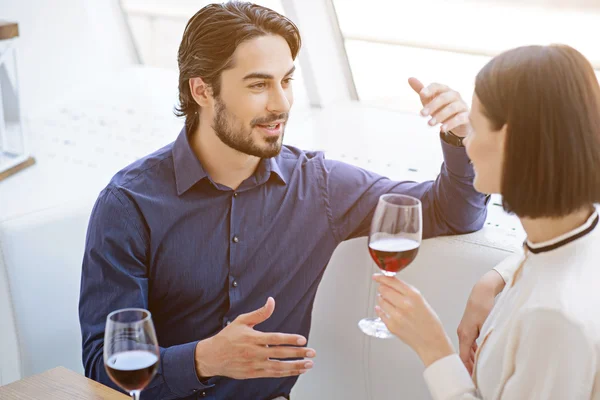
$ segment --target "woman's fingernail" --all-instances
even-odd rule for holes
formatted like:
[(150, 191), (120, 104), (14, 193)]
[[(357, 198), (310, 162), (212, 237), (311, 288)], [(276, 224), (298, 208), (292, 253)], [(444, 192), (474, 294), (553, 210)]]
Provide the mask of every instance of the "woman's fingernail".
[(313, 351), (307, 351), (306, 354), (307, 357), (315, 357), (315, 352)]
[(298, 346), (299, 345), (303, 345), (306, 344), (306, 340), (303, 336), (301, 339), (300, 337), (297, 341)]
[(429, 95), (429, 90), (426, 88), (424, 88), (421, 92), (422, 95), (428, 97)]
[(434, 126), (437, 122), (435, 118), (433, 118), (429, 121), (429, 125)]
[(307, 369), (311, 369), (313, 366), (313, 362), (311, 361), (307, 362), (304, 365), (305, 368)]
[(443, 125), (442, 124), (441, 129), (443, 132), (447, 132), (447, 125)]
[(427, 108), (423, 108), (421, 111), (422, 116), (428, 116), (429, 114), (429, 110)]

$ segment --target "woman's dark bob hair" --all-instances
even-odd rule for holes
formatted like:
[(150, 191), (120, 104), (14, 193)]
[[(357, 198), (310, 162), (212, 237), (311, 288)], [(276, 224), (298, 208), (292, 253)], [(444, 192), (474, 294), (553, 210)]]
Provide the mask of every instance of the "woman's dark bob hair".
[(534, 218), (564, 216), (595, 203), (600, 203), (600, 88), (593, 68), (588, 60), (574, 48), (563, 45), (519, 47), (496, 56), (478, 73), (475, 84), (475, 93), (493, 130), (500, 130), (503, 126), (507, 127), (501, 192), (505, 209), (521, 217)]

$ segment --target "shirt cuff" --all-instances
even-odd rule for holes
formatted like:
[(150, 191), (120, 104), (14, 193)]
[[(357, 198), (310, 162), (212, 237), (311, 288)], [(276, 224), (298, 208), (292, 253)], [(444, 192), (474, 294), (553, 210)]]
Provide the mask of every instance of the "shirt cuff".
[(451, 173), (460, 177), (469, 178), (473, 178), (475, 174), (472, 166), (466, 152), (466, 148), (451, 145), (440, 139), (446, 167)]
[(187, 397), (200, 390), (203, 390), (214, 386), (214, 384), (210, 385), (203, 384), (199, 379), (196, 372), (195, 363), (195, 350), (198, 342), (185, 343), (187, 344), (173, 346), (166, 349), (162, 355), (162, 371), (164, 380), (171, 392), (181, 397)]
[(453, 354), (437, 361), (430, 365), (424, 372), (425, 381), (434, 400), (443, 400), (450, 399), (461, 394), (471, 393), (475, 395), (476, 391), (475, 386), (464, 365), (457, 354)]

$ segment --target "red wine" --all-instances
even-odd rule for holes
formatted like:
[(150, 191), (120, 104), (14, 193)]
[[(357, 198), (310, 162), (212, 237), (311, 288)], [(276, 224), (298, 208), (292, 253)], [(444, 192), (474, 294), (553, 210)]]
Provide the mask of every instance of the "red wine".
[(107, 371), (111, 379), (122, 388), (128, 391), (137, 390), (141, 390), (147, 386), (153, 377), (158, 367), (158, 358), (155, 354), (145, 351), (127, 351), (114, 354), (109, 358), (106, 364)]
[(388, 237), (377, 239), (369, 243), (369, 251), (371, 256), (380, 269), (390, 272), (397, 272), (408, 266), (415, 258), (418, 252), (420, 243), (411, 239), (396, 237)]

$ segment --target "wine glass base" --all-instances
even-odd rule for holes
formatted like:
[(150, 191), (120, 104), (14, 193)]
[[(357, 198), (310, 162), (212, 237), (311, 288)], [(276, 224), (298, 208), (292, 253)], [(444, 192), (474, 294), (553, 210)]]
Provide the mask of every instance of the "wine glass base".
[(359, 321), (358, 325), (362, 332), (369, 336), (382, 339), (388, 339), (394, 336), (387, 328), (381, 319), (377, 318), (365, 318)]

